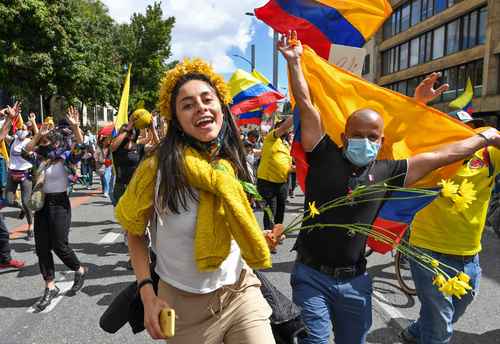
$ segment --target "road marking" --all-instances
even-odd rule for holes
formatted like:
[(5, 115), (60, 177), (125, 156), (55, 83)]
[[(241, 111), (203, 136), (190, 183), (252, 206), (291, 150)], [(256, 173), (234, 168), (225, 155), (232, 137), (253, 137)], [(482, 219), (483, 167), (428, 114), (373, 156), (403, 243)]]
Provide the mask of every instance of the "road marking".
[(380, 293), (376, 291), (373, 291), (373, 295), (377, 297), (372, 298), (389, 317), (389, 319), (395, 321), (398, 326), (399, 326), (401, 330), (405, 328), (406, 328), (407, 324), (405, 320), (406, 318), (401, 312), (394, 307), (390, 305), (388, 300)]
[(71, 289), (73, 282), (71, 281), (66, 281), (66, 276), (72, 274), (73, 274), (73, 272), (67, 271), (62, 273), (61, 272), (62, 276), (57, 282), (56, 280), (56, 285), (59, 289), (59, 295), (54, 299), (51, 302), (43, 311), (39, 312), (34, 306), (34, 305), (28, 308), (26, 312), (29, 313), (47, 313), (51, 312), (62, 299), (65, 293)]
[(110, 232), (112, 233), (108, 233), (97, 243), (100, 244), (110, 244), (117, 240), (120, 236), (122, 234), (118, 233), (116, 233)]

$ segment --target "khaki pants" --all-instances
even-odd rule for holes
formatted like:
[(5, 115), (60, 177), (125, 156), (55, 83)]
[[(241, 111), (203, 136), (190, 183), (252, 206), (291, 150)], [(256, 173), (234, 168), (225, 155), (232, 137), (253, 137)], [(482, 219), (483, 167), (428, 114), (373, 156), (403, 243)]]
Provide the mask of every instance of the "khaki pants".
[(167, 344), (275, 344), (269, 320), (272, 311), (262, 294), (260, 290), (260, 281), (249, 268), (245, 268), (241, 273), (239, 281), (230, 286), (225, 286), (213, 292), (206, 294), (194, 294), (177, 289), (160, 280), (158, 291), (158, 296), (167, 301), (176, 313), (176, 320), (175, 337), (168, 339)]

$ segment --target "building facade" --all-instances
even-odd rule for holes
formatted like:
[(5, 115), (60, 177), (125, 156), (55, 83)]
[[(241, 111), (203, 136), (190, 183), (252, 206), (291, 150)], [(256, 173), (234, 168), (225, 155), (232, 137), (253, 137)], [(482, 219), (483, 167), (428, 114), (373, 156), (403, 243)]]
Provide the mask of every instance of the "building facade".
[(416, 87), (431, 72), (442, 72), (441, 82), (450, 84), (450, 88), (437, 100), (432, 105), (446, 112), (450, 111), (448, 104), (463, 92), (468, 79), (471, 79), (474, 89), (473, 107), (475, 111), (475, 116), (482, 117), (498, 128), (500, 121), (500, 0), (398, 0), (391, 1), (394, 11), (372, 42), (367, 43), (368, 54), (367, 61), (369, 66), (364, 77), (378, 84), (412, 97)]

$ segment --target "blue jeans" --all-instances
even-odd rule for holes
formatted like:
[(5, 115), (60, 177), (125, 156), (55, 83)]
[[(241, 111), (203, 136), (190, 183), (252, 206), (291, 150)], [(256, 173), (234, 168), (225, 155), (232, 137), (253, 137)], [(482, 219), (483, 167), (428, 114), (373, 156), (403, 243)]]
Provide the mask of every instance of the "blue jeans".
[(100, 176), (102, 187), (103, 193), (109, 195), (112, 185), (111, 186), (112, 172), (112, 168), (110, 165), (109, 167), (105, 167), (103, 175)]
[(410, 262), (412, 276), (416, 286), (417, 294), (421, 304), (420, 315), (419, 319), (408, 326), (408, 331), (419, 343), (426, 344), (447, 344), (451, 339), (453, 331), (453, 324), (464, 314), (467, 307), (473, 300), (479, 289), (479, 284), (481, 273), (478, 254), (474, 258), (466, 261), (428, 250), (420, 249), (424, 252), (444, 263), (468, 274), (471, 279), (469, 283), (473, 289), (459, 299), (455, 297), (444, 296), (433, 283), (434, 274), (413, 261)]
[(302, 309), (301, 316), (308, 330), (308, 337), (300, 343), (305, 344), (328, 344), (333, 329), (336, 344), (358, 344), (365, 343), (367, 335), (372, 323), (372, 282), (367, 272), (352, 279), (341, 280), (322, 273), (301, 263), (296, 262), (291, 277), (293, 301)]

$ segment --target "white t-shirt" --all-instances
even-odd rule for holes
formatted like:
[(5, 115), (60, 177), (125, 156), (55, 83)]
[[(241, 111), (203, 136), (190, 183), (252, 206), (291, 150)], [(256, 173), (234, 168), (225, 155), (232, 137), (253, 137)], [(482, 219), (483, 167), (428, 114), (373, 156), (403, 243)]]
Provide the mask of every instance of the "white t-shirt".
[(59, 161), (54, 164), (51, 164), (45, 171), (45, 179), (43, 189), (44, 193), (57, 193), (66, 192), (68, 187), (68, 174), (65, 169), (63, 161)]
[(20, 140), (16, 137), (10, 148), (10, 152), (9, 169), (23, 171), (29, 170), (33, 165), (20, 156), (22, 151), (30, 141), (29, 139)]
[(218, 289), (223, 286), (234, 284), (239, 277), (244, 265), (239, 247), (235, 241), (231, 241), (230, 253), (218, 269), (212, 272), (199, 272), (195, 263), (194, 242), (198, 205), (197, 201), (191, 199), (188, 203), (188, 211), (181, 211), (180, 215), (169, 212), (161, 215), (156, 214), (157, 218), (152, 227), (152, 247), (157, 257), (157, 261), (155, 270), (162, 280), (176, 288), (189, 292), (199, 294), (206, 294)]

